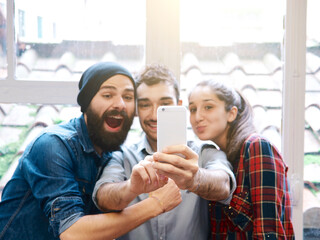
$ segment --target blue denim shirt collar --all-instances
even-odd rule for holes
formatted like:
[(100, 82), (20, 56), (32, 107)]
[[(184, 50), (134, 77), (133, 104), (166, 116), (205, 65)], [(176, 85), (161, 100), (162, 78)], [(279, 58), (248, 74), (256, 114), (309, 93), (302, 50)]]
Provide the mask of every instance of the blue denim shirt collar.
[(102, 166), (105, 166), (108, 161), (110, 160), (112, 153), (113, 152), (103, 152), (101, 157), (99, 155), (94, 148), (93, 144), (89, 136), (89, 135), (86, 123), (84, 117), (84, 115), (82, 114), (76, 123), (76, 129), (78, 133), (79, 137), (79, 142), (83, 148), (83, 151), (87, 153), (91, 153), (94, 152), (99, 156), (100, 162), (95, 164)]
[(80, 118), (76, 119), (78, 120), (76, 123), (76, 129), (79, 136), (79, 141), (84, 151), (88, 153), (93, 152), (95, 151), (94, 147), (88, 133), (87, 126), (85, 122), (84, 115), (82, 114)]
[[(92, 142), (89, 136), (89, 135), (86, 123), (84, 117), (83, 113), (78, 119), (78, 120), (76, 123), (76, 129), (78, 133), (79, 137), (79, 141), (81, 145), (83, 148), (84, 152), (88, 153), (95, 152), (99, 157), (99, 155), (95, 150)], [(107, 159), (111, 158), (111, 153), (109, 152), (104, 152), (101, 157), (103, 158), (101, 159)]]

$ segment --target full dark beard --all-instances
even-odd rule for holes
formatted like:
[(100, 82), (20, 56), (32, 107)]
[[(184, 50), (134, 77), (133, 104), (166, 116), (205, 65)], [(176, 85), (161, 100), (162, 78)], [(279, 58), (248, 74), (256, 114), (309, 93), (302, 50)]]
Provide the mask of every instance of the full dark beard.
[[(101, 148), (103, 152), (108, 151), (114, 151), (119, 149), (119, 147), (125, 140), (132, 124), (133, 120), (133, 115), (130, 119), (124, 111), (121, 112), (117, 111), (106, 111), (101, 118), (92, 110), (90, 106), (86, 110), (87, 120), (87, 124), (89, 136), (93, 144)], [(124, 117), (122, 129), (118, 132), (110, 132), (105, 130), (103, 126), (105, 121), (106, 116), (111, 115), (120, 115)]]

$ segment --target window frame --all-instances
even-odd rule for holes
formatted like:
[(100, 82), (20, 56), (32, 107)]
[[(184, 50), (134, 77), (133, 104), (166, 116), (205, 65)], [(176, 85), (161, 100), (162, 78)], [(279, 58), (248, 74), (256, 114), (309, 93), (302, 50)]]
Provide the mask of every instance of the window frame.
[(282, 154), (289, 168), (288, 176), (290, 180), (293, 206), (293, 223), (296, 236), (296, 239), (303, 239), (303, 190), (304, 184), (303, 180), (304, 162), (304, 141), (305, 107), (306, 56), (306, 32), (307, 0), (286, 0), (286, 8), (285, 31), (284, 48), (283, 59), (284, 57), (283, 82), (283, 96), (282, 119)]

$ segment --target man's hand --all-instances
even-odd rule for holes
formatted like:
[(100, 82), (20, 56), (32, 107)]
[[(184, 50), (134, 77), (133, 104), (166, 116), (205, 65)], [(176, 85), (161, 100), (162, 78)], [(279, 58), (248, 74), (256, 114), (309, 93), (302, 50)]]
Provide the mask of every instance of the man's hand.
[(132, 170), (131, 178), (129, 180), (129, 185), (130, 191), (138, 195), (142, 193), (148, 193), (153, 191), (163, 186), (167, 183), (168, 179), (167, 177), (159, 176), (155, 169), (154, 170), (152, 162), (153, 160), (152, 156), (147, 156), (144, 160), (140, 161), (139, 164), (135, 165)]
[(163, 175), (174, 180), (177, 185), (181, 189), (185, 189), (192, 190), (197, 188), (198, 183), (198, 179), (197, 174), (199, 170), (198, 161), (198, 155), (192, 150), (188, 146), (182, 145), (174, 145), (176, 146), (171, 146), (164, 149), (163, 152), (158, 152), (153, 155), (154, 162), (153, 167), (158, 170), (157, 172), (160, 176)]
[(150, 193), (149, 196), (151, 198), (155, 198), (159, 203), (160, 207), (161, 207), (163, 212), (166, 212), (171, 210), (181, 203), (182, 200), (180, 190), (177, 186), (173, 180), (169, 179), (167, 184), (161, 188), (155, 191)]

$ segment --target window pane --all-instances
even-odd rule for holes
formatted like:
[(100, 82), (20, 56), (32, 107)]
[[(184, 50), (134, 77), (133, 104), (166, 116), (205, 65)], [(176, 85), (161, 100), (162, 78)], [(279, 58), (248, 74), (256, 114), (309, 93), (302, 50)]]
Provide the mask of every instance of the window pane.
[(67, 105), (47, 105), (15, 104), (8, 104), (0, 103), (0, 201), (1, 199), (1, 192), (3, 188), (12, 175), (17, 165), (19, 159), (23, 153), (26, 147), (45, 127), (62, 122), (81, 115), (80, 108), (79, 106)]
[(181, 47), (182, 51), (181, 76), (181, 84), (184, 96), (183, 102), (187, 102), (186, 95), (195, 83), (202, 79), (213, 78), (220, 81), (225, 81), (239, 89), (249, 101), (254, 109), (256, 126), (259, 132), (268, 138), (281, 150), (281, 137), (280, 133), (281, 123), (282, 91), (281, 46), (283, 38), (283, 19), (285, 12), (285, 1), (274, 0), (268, 1), (247, 0), (243, 1), (231, 0), (222, 1), (212, 0), (186, 0), (180, 1), (181, 7)]
[(74, 0), (17, 0), (15, 4), (16, 29), (17, 37), (26, 49), (21, 49), (17, 62), (16, 75), (19, 80), (45, 80), (78, 81), (81, 74), (87, 67), (98, 61), (116, 61), (124, 65), (132, 71), (139, 68), (143, 63), (145, 48), (145, 0), (129, 1), (131, 0), (119, 0), (115, 1), (109, 0), (88, 0), (84, 1)]
[(0, 4), (0, 79), (5, 79), (7, 76), (7, 60), (6, 56), (7, 52), (6, 45), (7, 45), (6, 28), (6, 6), (2, 1)]
[(318, 23), (320, 21), (320, 17), (318, 13), (320, 6), (320, 2), (317, 0), (308, 0), (307, 15), (307, 35), (306, 72), (305, 113), (305, 139), (304, 178), (304, 183), (305, 183), (303, 203), (304, 239), (318, 239), (320, 235), (320, 225), (319, 221), (320, 217), (320, 151), (320, 86), (320, 55), (319, 46), (320, 37)]

